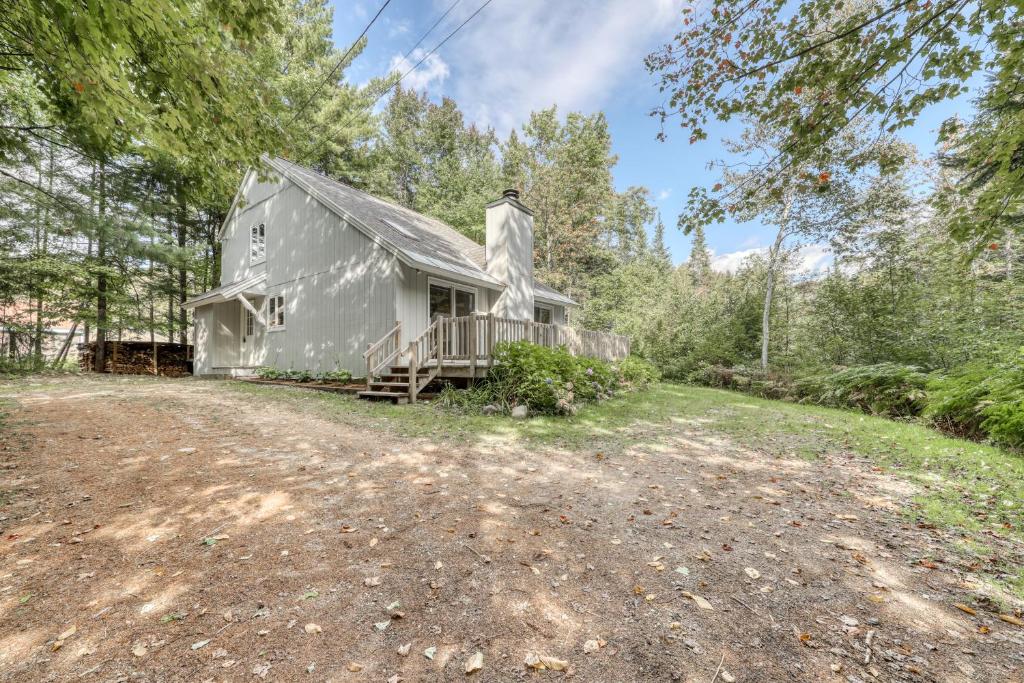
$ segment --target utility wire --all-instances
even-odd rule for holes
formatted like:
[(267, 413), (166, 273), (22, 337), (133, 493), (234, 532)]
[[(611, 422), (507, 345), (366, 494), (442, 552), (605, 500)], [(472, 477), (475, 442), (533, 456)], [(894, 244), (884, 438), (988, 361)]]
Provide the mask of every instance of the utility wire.
[[(464, 21), (428, 52), (413, 66), (404, 73), (393, 83), (376, 97), (369, 106), (371, 110), (378, 102), (392, 90), (406, 77), (414, 71), (447, 42), (494, 0), (487, 0)], [(332, 128), (329, 132), (345, 126), (352, 122), (358, 114), (354, 114)], [(456, 1), (435, 24), (435, 26), (452, 10), (459, 0)], [(417, 45), (432, 31), (433, 27), (421, 37)], [(407, 53), (411, 54), (412, 50)]]
[(422, 43), (426, 38), (448, 15), (459, 3), (462, 0), (455, 0), (448, 8), (419, 39), (416, 43), (403, 57), (403, 61), (407, 60), (410, 56)]
[(390, 86), (377, 97), (371, 105), (371, 108), (400, 83), (403, 79), (414, 71), (473, 19), (494, 0), (487, 0), (463, 22), (421, 58), (418, 62), (402, 75)]
[(343, 56), (327, 75), (323, 81), (319, 84), (313, 93), (298, 109), (293, 115), (289, 121), (289, 126), (303, 112), (321, 91), (323, 88), (335, 75), (348, 58), (365, 35), (392, 0), (386, 0), (363, 30), (359, 36), (350, 46)]

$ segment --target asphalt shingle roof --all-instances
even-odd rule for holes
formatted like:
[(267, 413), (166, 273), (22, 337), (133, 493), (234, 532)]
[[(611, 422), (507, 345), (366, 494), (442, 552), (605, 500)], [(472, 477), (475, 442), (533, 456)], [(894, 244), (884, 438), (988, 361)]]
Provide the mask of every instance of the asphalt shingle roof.
[[(374, 196), (281, 158), (264, 158), (269, 166), (294, 182), (334, 210), (348, 214), (367, 229), (415, 262), (499, 286), (503, 285), (486, 272), (485, 248), (443, 222)], [(573, 300), (536, 281), (534, 285), (537, 295), (560, 303), (575, 304)]]

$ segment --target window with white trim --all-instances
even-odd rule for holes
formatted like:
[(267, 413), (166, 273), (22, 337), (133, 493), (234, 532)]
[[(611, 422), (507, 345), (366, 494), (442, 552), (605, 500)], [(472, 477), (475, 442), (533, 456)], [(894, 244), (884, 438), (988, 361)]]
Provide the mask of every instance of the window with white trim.
[(255, 330), (255, 317), (253, 313), (250, 309), (246, 308), (245, 311), (245, 326), (244, 337), (250, 337), (254, 336)]
[(276, 295), (268, 297), (268, 329), (283, 329), (285, 325), (285, 300), (284, 295)]
[(553, 309), (550, 307), (542, 305), (535, 305), (534, 310), (534, 322), (548, 324), (552, 323), (552, 317)]
[(264, 261), (266, 257), (266, 231), (264, 222), (252, 226), (250, 232), (250, 263), (258, 263)]

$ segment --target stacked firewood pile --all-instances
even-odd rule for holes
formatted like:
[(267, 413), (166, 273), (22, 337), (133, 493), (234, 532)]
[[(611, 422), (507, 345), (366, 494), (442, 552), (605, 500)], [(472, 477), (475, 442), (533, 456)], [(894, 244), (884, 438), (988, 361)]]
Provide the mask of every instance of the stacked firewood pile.
[[(104, 372), (119, 374), (143, 374), (176, 377), (189, 375), (189, 362), (192, 356), (192, 345), (169, 343), (155, 343), (141, 341), (125, 342), (107, 341), (105, 345), (105, 355)], [(94, 370), (97, 347), (96, 341), (85, 344), (79, 344), (79, 365), (84, 372)]]

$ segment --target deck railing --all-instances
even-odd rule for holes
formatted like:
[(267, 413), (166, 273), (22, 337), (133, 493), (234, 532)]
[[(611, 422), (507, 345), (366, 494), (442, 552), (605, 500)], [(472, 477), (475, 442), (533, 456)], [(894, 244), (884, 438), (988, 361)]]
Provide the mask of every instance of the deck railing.
[(477, 367), (489, 367), (493, 362), (493, 353), (496, 345), (503, 342), (527, 341), (551, 348), (563, 346), (573, 355), (592, 357), (611, 362), (625, 359), (630, 353), (630, 337), (605, 332), (572, 329), (568, 326), (497, 317), (490, 314), (472, 314), (458, 317), (439, 317), (405, 347), (400, 349), (401, 326), (400, 322), (380, 340), (369, 346), (365, 354), (368, 380), (382, 373), (387, 367), (404, 361), (408, 366), (410, 401), (414, 402), (418, 393), (446, 367), (460, 366), (469, 368), (475, 377)]
[(551, 348), (563, 346), (573, 355), (592, 357), (611, 362), (624, 359), (630, 352), (630, 339), (625, 336), (600, 331), (580, 330), (561, 325), (498, 317), (487, 314), (472, 314), (466, 316), (438, 318), (435, 322), (441, 332), (441, 349), (445, 362), (462, 364), (467, 363), (472, 366), (490, 364), (495, 344), (503, 342), (527, 341)]

